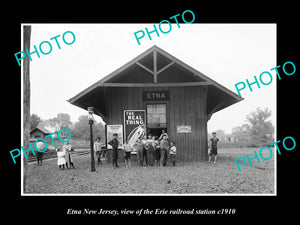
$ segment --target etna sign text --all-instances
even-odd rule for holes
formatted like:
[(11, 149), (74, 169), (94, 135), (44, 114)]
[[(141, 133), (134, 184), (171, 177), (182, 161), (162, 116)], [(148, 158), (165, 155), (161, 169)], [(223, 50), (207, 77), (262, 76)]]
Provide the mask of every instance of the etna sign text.
[(169, 91), (144, 91), (143, 94), (143, 100), (146, 101), (169, 101), (170, 99)]

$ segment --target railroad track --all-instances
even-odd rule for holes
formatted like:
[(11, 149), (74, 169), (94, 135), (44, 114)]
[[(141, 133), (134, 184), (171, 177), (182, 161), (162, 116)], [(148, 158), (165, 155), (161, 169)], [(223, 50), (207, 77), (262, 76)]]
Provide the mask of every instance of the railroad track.
[[(74, 150), (76, 151), (72, 152), (72, 156), (78, 156), (83, 155), (90, 154), (90, 149), (77, 149), (79, 150)], [(57, 155), (56, 154), (52, 154), (50, 155), (44, 154), (43, 156), (43, 160), (54, 159), (52, 158), (57, 158)], [(32, 162), (37, 161), (37, 160), (36, 156), (31, 156), (33, 157), (28, 158), (28, 162)]]

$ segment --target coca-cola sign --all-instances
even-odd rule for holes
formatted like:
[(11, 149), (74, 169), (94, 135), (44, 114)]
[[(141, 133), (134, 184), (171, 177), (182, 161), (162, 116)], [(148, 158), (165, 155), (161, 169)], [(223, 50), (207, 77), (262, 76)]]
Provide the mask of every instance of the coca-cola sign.
[(128, 142), (131, 146), (135, 144), (138, 139), (143, 137), (145, 134), (146, 118), (146, 114), (145, 110), (124, 110), (124, 132), (125, 142)]

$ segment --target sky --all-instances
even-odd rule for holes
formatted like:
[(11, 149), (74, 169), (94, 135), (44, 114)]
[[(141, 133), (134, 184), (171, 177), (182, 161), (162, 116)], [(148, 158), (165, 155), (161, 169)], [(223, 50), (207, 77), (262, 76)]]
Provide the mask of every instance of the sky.
[[(30, 64), (31, 100), (31, 114), (35, 113), (44, 120), (55, 117), (59, 113), (66, 113), (70, 115), (72, 122), (77, 122), (79, 115), (87, 115), (87, 111), (71, 104), (66, 101), (80, 92), (142, 53), (152, 46), (156, 45), (169, 53), (237, 94), (235, 84), (239, 82), (254, 81), (254, 75), (258, 77), (264, 71), (268, 71), (274, 76), (271, 85), (252, 86), (253, 92), (247, 88), (241, 92), (244, 100), (214, 114), (208, 122), (208, 131), (210, 132), (221, 129), (230, 134), (232, 129), (245, 123), (246, 116), (258, 107), (263, 108), (267, 107), (272, 111), (271, 122), (276, 126), (276, 85), (277, 79), (274, 71), (269, 70), (276, 66), (276, 24), (201, 24), (197, 23), (185, 24), (181, 21), (180, 28), (172, 22), (172, 30), (166, 34), (161, 33), (159, 38), (154, 32), (150, 41), (146, 34), (139, 46), (133, 33), (140, 30), (153, 29), (153, 24), (25, 24), (32, 26), (30, 51), (33, 52), (33, 44), (38, 48), (41, 42), (48, 41), (52, 44), (52, 52), (47, 55), (40, 54), (40, 58), (35, 54), (31, 55), (32, 59)], [(77, 39), (72, 45), (66, 45), (62, 39), (62, 35), (67, 31), (72, 31)], [(60, 45), (61, 49), (57, 47), (55, 40), (49, 40), (57, 35), (61, 35), (57, 39)], [(68, 33), (65, 37), (68, 42), (72, 41), (72, 37)], [(45, 52), (49, 51), (47, 44), (42, 44)], [(101, 121), (101, 117), (95, 116), (96, 121)], [(262, 78), (266, 82), (270, 79), (266, 76)], [(167, 31), (167, 26), (161, 28)]]

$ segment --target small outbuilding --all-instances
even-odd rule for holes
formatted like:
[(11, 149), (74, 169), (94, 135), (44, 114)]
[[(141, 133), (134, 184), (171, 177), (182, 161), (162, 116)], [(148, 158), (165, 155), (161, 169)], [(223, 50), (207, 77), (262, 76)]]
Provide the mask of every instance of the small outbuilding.
[[(94, 111), (97, 115), (101, 116), (107, 125), (122, 125), (124, 141), (131, 141), (137, 136), (133, 133), (144, 129), (144, 133), (159, 136), (163, 130), (168, 133), (169, 139), (175, 141), (177, 149), (177, 157), (178, 161), (203, 161), (207, 159), (208, 150), (207, 123), (213, 113), (217, 112), (242, 100), (240, 96), (221, 85), (207, 76), (156, 46), (153, 46), (121, 67), (81, 92), (72, 98), (67, 100), (72, 104), (87, 110), (88, 107), (94, 107)], [(136, 125), (135, 129), (128, 126)]]
[(48, 135), (52, 133), (51, 132), (44, 128), (38, 127), (35, 128), (30, 131), (30, 139), (36, 140), (35, 139), (41, 138), (45, 140), (46, 140), (48, 139), (44, 137)]
[(30, 139), (29, 141), (33, 147), (36, 140), (41, 138), (45, 140), (46, 140), (47, 143), (50, 144), (50, 142), (49, 138), (46, 138), (47, 134), (48, 135), (52, 133), (48, 130), (44, 128), (40, 127), (37, 127), (33, 129), (30, 132)]

